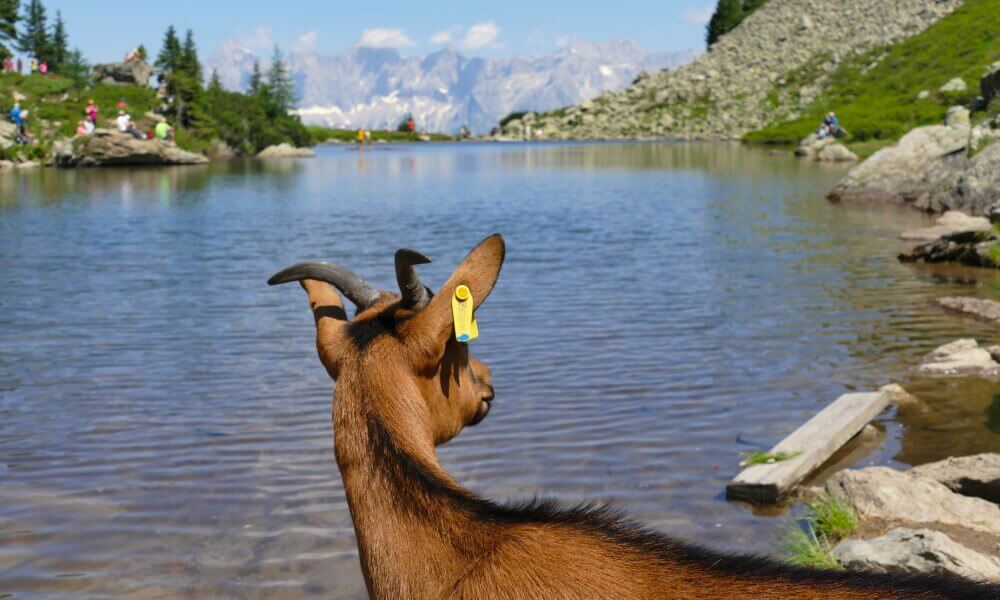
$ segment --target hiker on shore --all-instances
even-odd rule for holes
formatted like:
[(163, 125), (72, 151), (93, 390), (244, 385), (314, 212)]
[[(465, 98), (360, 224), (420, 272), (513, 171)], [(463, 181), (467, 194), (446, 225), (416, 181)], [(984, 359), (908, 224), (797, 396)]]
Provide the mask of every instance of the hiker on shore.
[(174, 137), (174, 130), (165, 120), (158, 122), (154, 129), (154, 138), (160, 141), (165, 142), (173, 141)]
[(123, 110), (120, 110), (118, 116), (115, 121), (119, 132), (130, 135), (136, 139), (145, 140), (147, 135), (137, 129), (132, 122), (130, 115)]
[(26, 130), (26, 127), (25, 123), (28, 116), (28, 111), (21, 108), (20, 102), (16, 102), (10, 112), (10, 118), (17, 128), (17, 132), (16, 141), (20, 144), (27, 144), (29, 140)]
[(830, 111), (825, 117), (817, 133), (819, 138), (823, 139), (829, 136), (839, 137), (840, 128), (839, 121), (834, 112)]
[(38, 70), (38, 59), (32, 56), (29, 60), (29, 74), (35, 74)]
[(3, 73), (9, 73), (13, 72), (13, 60), (10, 56), (3, 59), (2, 67)]
[(48, 65), (46, 61), (41, 61), (39, 64), (39, 70), (40, 74), (44, 75), (48, 73)]
[(16, 61), (16, 73), (21, 74), (23, 70), (23, 65), (22, 58), (18, 57)]
[(76, 137), (83, 137), (89, 135), (88, 126), (89, 121), (83, 120), (78, 121), (75, 133)]
[(86, 117), (86, 121), (90, 123), (96, 128), (98, 117), (98, 108), (95, 103), (93, 99), (89, 99), (85, 108)]

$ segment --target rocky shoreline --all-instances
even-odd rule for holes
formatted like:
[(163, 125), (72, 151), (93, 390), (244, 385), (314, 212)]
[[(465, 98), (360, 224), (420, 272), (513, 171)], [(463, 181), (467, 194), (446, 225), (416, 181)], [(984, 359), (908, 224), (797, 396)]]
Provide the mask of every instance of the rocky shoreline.
[(832, 554), (843, 567), (878, 572), (951, 574), (973, 579), (1000, 582), (1000, 454), (981, 454), (971, 456), (955, 457), (901, 471), (879, 466), (837, 472), (828, 479), (824, 489), (804, 490), (804, 497), (829, 496), (850, 507), (859, 520), (856, 532), (832, 548)]

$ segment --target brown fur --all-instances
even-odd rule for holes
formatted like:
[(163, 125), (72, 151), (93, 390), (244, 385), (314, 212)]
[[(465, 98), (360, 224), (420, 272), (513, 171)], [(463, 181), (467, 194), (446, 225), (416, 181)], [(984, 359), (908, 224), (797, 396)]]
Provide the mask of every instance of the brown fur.
[(493, 397), (489, 369), (471, 357), (465, 345), (454, 340), (450, 304), (456, 285), (469, 285), (478, 306), (492, 290), (504, 259), (504, 240), (497, 234), (484, 240), (464, 260), (430, 303), (417, 313), (401, 308), (396, 294), (384, 293), (377, 303), (348, 322), (340, 297), (327, 283), (303, 280), (316, 321), (318, 355), (336, 384), (333, 409), (335, 452), (355, 527), (363, 573), (371, 598), (797, 598), (1000, 598), (998, 588), (953, 578), (826, 572), (790, 567), (764, 558), (727, 555), (671, 539), (628, 522), (609, 510), (598, 508), (563, 509), (544, 501), (509, 508), (477, 497), (457, 484), (440, 466), (434, 449), (486, 415)]

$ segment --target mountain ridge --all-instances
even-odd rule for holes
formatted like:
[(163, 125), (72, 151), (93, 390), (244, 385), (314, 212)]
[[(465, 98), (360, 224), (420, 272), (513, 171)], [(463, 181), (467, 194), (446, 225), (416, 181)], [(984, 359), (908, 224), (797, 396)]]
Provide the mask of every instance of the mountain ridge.
[[(452, 49), (443, 49), (426, 55), (404, 56), (394, 49), (355, 46), (337, 54), (323, 54), (310, 50), (291, 52), (288, 61), (300, 100), (297, 111), (305, 123), (337, 127), (394, 128), (405, 115), (412, 112), (422, 130), (452, 132), (464, 125), (476, 132), (485, 132), (510, 112), (549, 110), (580, 102), (603, 92), (624, 87), (641, 72), (677, 67), (696, 57), (694, 51), (650, 53), (630, 40), (612, 40), (599, 43), (579, 42), (540, 56), (492, 58), (467, 57)], [(220, 45), (209, 59), (209, 68), (217, 71), (224, 88), (241, 90), (246, 87), (255, 61), (265, 69), (267, 62), (233, 40)]]

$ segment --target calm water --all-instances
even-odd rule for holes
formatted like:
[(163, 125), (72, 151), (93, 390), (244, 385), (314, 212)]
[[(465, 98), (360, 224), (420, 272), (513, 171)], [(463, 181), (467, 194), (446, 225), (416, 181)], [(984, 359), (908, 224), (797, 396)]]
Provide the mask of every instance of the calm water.
[(488, 419), (441, 450), (443, 461), (461, 482), (490, 497), (554, 496), (568, 501), (607, 500), (671, 534), (724, 547), (765, 551), (791, 516), (758, 516), (723, 497), (743, 452), (771, 445), (841, 393), (899, 381), (925, 401), (926, 409), (882, 415), (883, 441), (860, 464), (914, 464), (962, 453), (1000, 450), (1000, 385), (973, 380), (920, 381), (906, 374), (924, 352), (963, 335), (997, 344), (1000, 332), (933, 309), (930, 299), (947, 294), (1000, 297), (1000, 278), (987, 272), (914, 268), (896, 263), (897, 232), (927, 223), (918, 213), (832, 207), (821, 198), (844, 171), (726, 145), (441, 145), (358, 152), (326, 147), (313, 161), (262, 164), (247, 162), (170, 170), (42, 171), (3, 176), (0, 185), (0, 597), (358, 597), (364, 594), (350, 520), (331, 449), (330, 382), (315, 356), (312, 322), (301, 290), (263, 284), (275, 270), (308, 257), (341, 261), (384, 288), (393, 285), (392, 254), (398, 246), (416, 247), (436, 260), (420, 270), (429, 284), (440, 284), (469, 248), (491, 231), (507, 237), (508, 259), (496, 290), (478, 316), (482, 334), (473, 351), (493, 368), (498, 398)]

